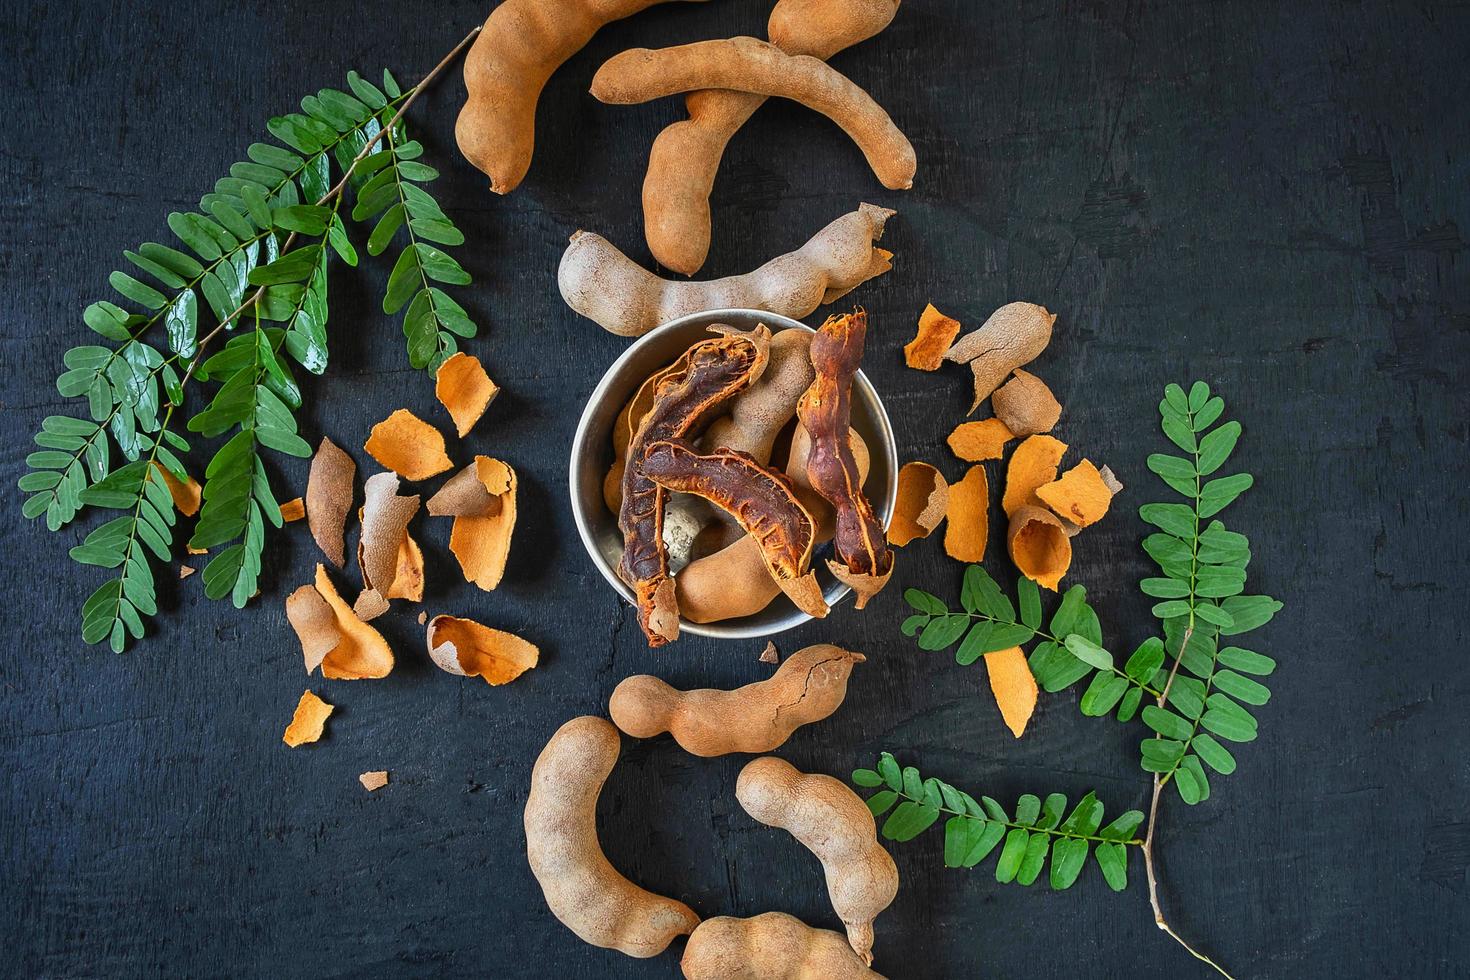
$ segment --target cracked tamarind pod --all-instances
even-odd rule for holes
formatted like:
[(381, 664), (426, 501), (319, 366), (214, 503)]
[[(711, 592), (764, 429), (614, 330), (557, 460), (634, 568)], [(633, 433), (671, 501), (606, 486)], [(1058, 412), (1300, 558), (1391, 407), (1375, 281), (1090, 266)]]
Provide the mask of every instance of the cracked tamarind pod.
[(463, 72), (468, 96), (456, 122), (455, 138), (465, 158), (490, 177), (493, 192), (506, 195), (519, 185), (529, 168), (534, 148), (536, 107), (543, 87), (555, 70), (585, 45), (600, 28), (610, 22), (628, 17), (665, 0), (563, 0), (553, 3), (542, 0), (506, 0), (493, 10), (465, 60)]
[(770, 678), (732, 690), (703, 689), (682, 691), (651, 675), (632, 676), (619, 683), (609, 700), (609, 712), (616, 726), (630, 736), (647, 739), (668, 731), (689, 754), (705, 758), (734, 753), (767, 753), (784, 744), (798, 727), (830, 717), (843, 702), (853, 666), (866, 660), (863, 655), (828, 644), (817, 644), (792, 653)]
[(649, 447), (657, 442), (689, 436), (719, 405), (760, 377), (766, 364), (769, 334), (762, 326), (750, 334), (736, 332), (696, 344), (677, 368), (657, 382), (653, 403), (629, 443), (618, 522), (624, 537), (624, 549), (617, 574), (635, 593), (641, 627), (651, 647), (660, 646), (678, 637), (679, 616), (663, 535), (663, 516), (667, 491), (643, 474), (643, 461)]
[(864, 282), (890, 270), (892, 254), (874, 245), (894, 211), (865, 203), (859, 209), (835, 219), (797, 250), (775, 257), (749, 273), (701, 282), (667, 281), (643, 269), (600, 235), (580, 230), (573, 234), (558, 267), (558, 287), (568, 307), (614, 334), (637, 337), (676, 317), (704, 310), (728, 308), (759, 309), (801, 320), (821, 305), (833, 303)]
[(650, 444), (640, 465), (645, 476), (667, 490), (692, 494), (706, 499), (734, 517), (744, 531), (757, 542), (768, 571), (780, 587), (803, 612), (819, 619), (828, 612), (821, 588), (808, 568), (815, 541), (814, 520), (786, 478), (760, 465), (746, 453), (722, 449), (702, 455), (686, 442), (670, 440)]
[[(680, 572), (675, 581), (681, 617), (696, 623), (718, 622), (752, 615), (762, 610), (781, 593), (780, 587), (768, 572), (756, 541), (744, 534), (721, 550), (694, 560)], [(830, 541), (834, 533), (835, 519), (831, 508), (823, 498), (812, 490), (807, 480), (806, 463), (812, 441), (799, 422), (793, 432), (785, 472), (814, 521), (818, 546)], [(849, 437), (860, 477), (865, 480), (869, 469), (869, 451), (856, 430), (849, 430)]]
[(772, 911), (746, 919), (722, 916), (705, 920), (690, 935), (680, 965), (686, 980), (883, 980), (882, 976), (865, 965), (841, 934), (808, 926), (792, 915)]
[(827, 561), (834, 576), (854, 590), (858, 610), (883, 589), (892, 573), (895, 558), (886, 543), (884, 530), (862, 490), (862, 481), (846, 434), (850, 423), (850, 389), (864, 353), (867, 314), (861, 308), (852, 313), (829, 317), (811, 343), (811, 358), (817, 377), (798, 402), (797, 415), (813, 441), (807, 463), (807, 475), (812, 487), (831, 504), (836, 513), (835, 548), (839, 561)]
[[(670, 124), (653, 140), (642, 190), (645, 236), (651, 253), (659, 264), (684, 275), (694, 275), (704, 264), (711, 241), (710, 193), (728, 141), (767, 99), (764, 95), (717, 89), (707, 89), (689, 93), (685, 100), (688, 118)], [(900, 0), (778, 0), (771, 12), (766, 32), (773, 43), (788, 54), (827, 58), (884, 30), (897, 12)]]
[(616, 727), (602, 718), (585, 716), (569, 720), (556, 731), (535, 762), (523, 817), (528, 861), (553, 915), (587, 943), (642, 958), (659, 955), (677, 935), (688, 935), (701, 920), (686, 904), (645, 890), (627, 879), (606, 859), (597, 836), (596, 807), (601, 788), (617, 762), (621, 742)]
[(818, 857), (823, 866), (830, 902), (845, 926), (852, 949), (869, 966), (873, 960), (874, 919), (894, 901), (899, 885), (898, 869), (885, 849), (878, 843), (875, 820), (864, 801), (838, 779), (825, 775), (804, 773), (777, 757), (765, 756), (748, 763), (737, 778), (736, 798), (749, 815), (762, 824), (786, 830)]

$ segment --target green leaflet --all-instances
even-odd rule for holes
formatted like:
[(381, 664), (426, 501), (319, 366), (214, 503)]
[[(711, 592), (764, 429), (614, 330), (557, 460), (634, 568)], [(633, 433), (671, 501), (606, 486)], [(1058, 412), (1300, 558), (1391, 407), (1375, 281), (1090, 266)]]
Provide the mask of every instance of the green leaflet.
[(107, 276), (116, 300), (100, 300), (83, 310), (82, 321), (102, 343), (80, 345), (65, 352), (57, 392), (84, 404), (44, 420), (18, 488), (26, 495), (21, 512), (58, 530), (90, 508), (121, 510), (123, 515), (97, 525), (71, 553), (76, 561), (113, 572), (83, 605), (83, 634), (88, 643), (107, 641), (117, 650), (144, 632), (143, 617), (155, 614), (151, 562), (169, 562), (177, 517), (159, 468), (187, 477), (181, 408), (190, 379), (215, 386), (206, 399), (197, 399), (186, 429), (216, 443), (204, 467), (203, 506), (189, 538), (214, 552), (202, 576), (206, 595), (243, 605), (255, 592), (267, 526), (281, 524), (262, 450), (309, 456), (293, 417), (302, 400), (290, 363), (320, 375), (327, 367), (328, 277), (331, 256), (354, 265), (359, 255), (342, 220), (339, 181), (357, 191), (380, 172), (401, 206), (399, 222), (410, 229), (412, 262), (418, 278), (405, 328), (429, 335), (413, 346), (413, 364), (434, 369), (476, 328), (466, 313), (440, 287), (468, 282), (468, 273), (443, 250), (464, 238), (422, 185), (438, 176), (399, 123), (383, 132), (409, 96), (385, 70), (380, 86), (349, 72), (346, 90), (324, 89), (301, 100), (301, 111), (272, 118), (265, 127), (277, 142), (255, 142), (192, 210), (166, 216), (173, 243), (146, 242), (123, 254), (126, 265)]
[(874, 768), (855, 770), (850, 778), (857, 787), (876, 790), (866, 801), (880, 824), (880, 834), (895, 843), (911, 841), (945, 818), (943, 851), (946, 868), (974, 868), (998, 850), (994, 874), (998, 882), (1031, 885), (1049, 865), (1048, 882), (1054, 890), (1064, 890), (1077, 882), (1091, 854), (1106, 882), (1116, 892), (1127, 887), (1127, 847), (1143, 843), (1133, 835), (1145, 817), (1141, 811), (1128, 810), (1103, 827), (1104, 807), (1094, 793), (1088, 793), (1068, 812), (1066, 796), (1054, 792), (1043, 801), (1030, 793), (1020, 797), (1012, 813), (991, 797), (977, 798), (934, 777), (923, 778), (914, 766), (901, 768), (892, 754), (883, 752)]

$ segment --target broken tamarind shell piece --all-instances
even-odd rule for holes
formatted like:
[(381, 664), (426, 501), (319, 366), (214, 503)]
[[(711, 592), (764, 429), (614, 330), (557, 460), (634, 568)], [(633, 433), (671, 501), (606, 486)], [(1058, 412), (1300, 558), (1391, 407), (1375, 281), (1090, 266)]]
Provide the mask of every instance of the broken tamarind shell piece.
[(620, 578), (634, 591), (641, 625), (651, 647), (658, 647), (678, 637), (678, 610), (663, 537), (663, 514), (667, 491), (644, 474), (642, 464), (648, 448), (656, 442), (682, 438), (704, 422), (711, 411), (758, 378), (764, 369), (769, 332), (761, 326), (752, 335), (736, 334), (703, 341), (689, 350), (687, 359), (657, 383), (653, 402), (629, 444), (618, 523), (624, 537), (624, 551), (617, 570)]
[(792, 485), (782, 476), (762, 466), (746, 453), (723, 449), (704, 456), (680, 441), (665, 441), (649, 445), (641, 466), (645, 476), (667, 490), (693, 494), (710, 501), (732, 516), (758, 545), (769, 573), (804, 613), (821, 619), (828, 611), (819, 587), (800, 581), (810, 578), (808, 568), (815, 541), (814, 520), (798, 498)]
[(410, 481), (424, 480), (450, 469), (453, 465), (446, 452), (444, 436), (435, 428), (406, 409), (397, 409), (387, 418), (373, 427), (363, 448), (382, 465)]
[(903, 347), (906, 366), (923, 371), (936, 371), (942, 364), (946, 353), (961, 329), (960, 322), (939, 312), (932, 304), (927, 304), (919, 319), (915, 338)]
[(1011, 647), (984, 655), (990, 686), (1005, 723), (1016, 738), (1021, 738), (1038, 700), (1038, 686), (1021, 647)]
[(1016, 436), (998, 417), (979, 421), (963, 423), (956, 427), (947, 439), (947, 443), (953, 454), (964, 461), (975, 462), (1002, 458), (1004, 446)]
[(474, 583), (484, 591), (493, 591), (502, 580), (517, 518), (516, 499), (518, 482), (515, 470), (503, 461), (486, 456), (476, 455), (473, 467), (476, 478), (483, 488), (496, 502), (496, 506), (482, 508), (483, 513), (456, 515), (452, 526), (449, 547), (459, 563), (466, 580)]
[(950, 487), (947, 517), (948, 521), (944, 542), (945, 551), (953, 559), (968, 563), (983, 563), (988, 540), (989, 512), (989, 494), (987, 473), (982, 465), (974, 465), (969, 468), (962, 480)]
[(1044, 503), (1035, 495), (1038, 488), (1056, 479), (1058, 465), (1068, 449), (1067, 445), (1049, 435), (1035, 435), (1024, 440), (1013, 453), (1007, 468), (1005, 488), (1001, 506), (1009, 519), (1019, 507), (1027, 505), (1045, 507)]
[[(388, 597), (394, 590), (409, 522), (419, 509), (420, 496), (398, 496), (399, 478), (391, 473), (379, 473), (369, 478), (364, 485), (365, 498), (361, 513), (361, 531), (357, 551), (357, 559), (363, 580), (363, 590), (354, 604), (354, 611), (365, 623), (388, 610)], [(420, 554), (419, 590), (421, 595), (422, 577), (422, 558)], [(403, 586), (411, 593), (414, 587), (406, 582)]]
[(1059, 420), (1062, 407), (1044, 381), (1029, 372), (1017, 368), (1012, 378), (992, 394), (991, 401), (995, 416), (1017, 437), (1024, 438), (1040, 433), (1050, 432)]
[(883, 529), (861, 488), (862, 484), (846, 434), (851, 423), (850, 389), (864, 352), (867, 318), (862, 308), (852, 313), (829, 317), (812, 340), (811, 359), (817, 376), (798, 403), (797, 416), (811, 437), (811, 448), (805, 471), (813, 489), (831, 504), (836, 514), (835, 547), (840, 562), (828, 561), (828, 566), (838, 578), (857, 592), (856, 608), (862, 609), (870, 598), (883, 588), (892, 572), (895, 556), (887, 547)]
[(283, 523), (291, 523), (303, 519), (305, 515), (305, 507), (303, 498), (297, 497), (280, 504), (279, 510)]
[(485, 626), (472, 620), (446, 615), (437, 615), (428, 622), (426, 630), (427, 647), (431, 658), (437, 666), (449, 673), (459, 676), (480, 677), (493, 687), (508, 683), (539, 663), (539, 650), (535, 645), (511, 633)]
[(925, 538), (943, 521), (948, 507), (949, 485), (941, 473), (930, 464), (919, 461), (904, 463), (899, 472), (895, 507), (888, 531), (889, 544), (901, 547), (916, 539)]
[(197, 515), (202, 503), (202, 486), (195, 478), (185, 473), (186, 479), (181, 480), (161, 463), (155, 460), (151, 465), (161, 476), (164, 484), (178, 511), (185, 516), (191, 517)]
[(1013, 562), (1021, 573), (1043, 587), (1055, 591), (1069, 568), (1072, 556), (1070, 539), (1062, 522), (1056, 515), (1042, 507), (1024, 505), (1016, 510), (1010, 520), (1007, 538), (1008, 549)]
[(321, 563), (316, 566), (315, 584), (300, 587), (286, 601), (287, 616), (301, 643), (308, 674), (319, 665), (325, 678), (346, 680), (382, 678), (392, 671), (394, 660), (392, 650), (379, 632), (361, 620), (341, 598)]
[(1108, 511), (1112, 498), (1121, 487), (1114, 478), (1112, 486), (1104, 479), (1103, 472), (1088, 460), (1084, 459), (1056, 480), (1040, 487), (1035, 492), (1037, 497), (1062, 519), (1079, 528), (1084, 528), (1100, 520)]
[(351, 458), (328, 438), (323, 437), (311, 462), (305, 499), (305, 507), (309, 529), (318, 546), (333, 565), (341, 570), (345, 562), (345, 523), (353, 502), (356, 465)]
[(1031, 362), (1044, 350), (1050, 340), (1056, 316), (1037, 304), (1015, 302), (1000, 307), (976, 330), (959, 339), (945, 355), (945, 359), (957, 363), (970, 363), (974, 377), (974, 400), (968, 413), (973, 413), (979, 406), (1015, 369)]
[(293, 713), (293, 717), (283, 735), (283, 742), (291, 748), (318, 741), (324, 732), (325, 720), (334, 712), (334, 706), (324, 701), (314, 693), (308, 690), (303, 692)]
[(456, 426), (457, 434), (462, 438), (469, 432), (501, 390), (490, 378), (478, 358), (458, 351), (439, 366), (435, 376), (435, 396), (449, 412)]

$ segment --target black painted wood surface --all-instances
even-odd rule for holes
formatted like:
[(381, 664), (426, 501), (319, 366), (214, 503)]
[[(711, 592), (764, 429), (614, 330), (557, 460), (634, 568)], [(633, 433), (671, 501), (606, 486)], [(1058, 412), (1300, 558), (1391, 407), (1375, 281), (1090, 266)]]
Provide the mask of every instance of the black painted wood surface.
[[(1253, 539), (1252, 584), (1288, 604), (1251, 642), (1280, 660), (1260, 736), (1202, 807), (1167, 799), (1159, 824), (1165, 903), (1175, 926), (1240, 976), (1466, 976), (1470, 915), (1464, 587), (1470, 278), (1464, 229), (1470, 226), (1470, 9), (1450, 2), (907, 2), (886, 34), (832, 60), (891, 110), (920, 155), (914, 191), (884, 192), (835, 126), (792, 104), (766, 106), (732, 144), (717, 185), (710, 276), (740, 272), (794, 246), (863, 199), (899, 209), (886, 238), (896, 269), (852, 294), (873, 316), (868, 369), (894, 416), (903, 454), (961, 474), (943, 439), (968, 404), (966, 372), (909, 372), (897, 354), (927, 300), (975, 325), (1002, 301), (1032, 299), (1060, 313), (1055, 342), (1036, 366), (1067, 406), (1059, 434), (1081, 454), (1110, 463), (1129, 487), (1114, 515), (1080, 539), (1072, 580), (1087, 583), (1114, 649), (1130, 649), (1150, 628), (1136, 505), (1165, 497), (1142, 460), (1161, 447), (1154, 406), (1166, 381), (1208, 379), (1247, 429), (1235, 458), (1258, 482), (1228, 518)], [(531, 178), (502, 199), (456, 154), (451, 126), (464, 91), (456, 69), (412, 113), (477, 282), (464, 298), (485, 329), (471, 345), (506, 391), (455, 456), (493, 452), (521, 473), (521, 516), (505, 585), (487, 596), (461, 582), (440, 522), (418, 524), (430, 556), (429, 612), (460, 612), (525, 634), (544, 649), (540, 669), (495, 690), (432, 668), (410, 609), (380, 621), (400, 656), (391, 678), (362, 684), (306, 680), (281, 602), (318, 559), (303, 525), (272, 537), (262, 599), (243, 612), (203, 600), (199, 579), (169, 584), (147, 640), (122, 657), (80, 643), (78, 606), (99, 576), (64, 558), (91, 522), (54, 534), (22, 521), (13, 489), (1, 524), (7, 652), (0, 660), (0, 957), (11, 976), (328, 976), (671, 977), (676, 954), (643, 963), (583, 945), (550, 916), (525, 865), (520, 815), (532, 759), (553, 729), (574, 714), (600, 712), (619, 678), (652, 669), (676, 684), (729, 686), (766, 676), (757, 644), (686, 640), (655, 656), (581, 550), (567, 505), (565, 452), (584, 398), (624, 344), (563, 307), (553, 277), (569, 232), (594, 228), (646, 262), (637, 200), (648, 143), (681, 106), (603, 107), (585, 93), (596, 65), (626, 47), (764, 31), (764, 1), (664, 6), (604, 31), (546, 87)], [(50, 383), (123, 249), (165, 234), (164, 215), (192, 205), (276, 113), (352, 68), (418, 78), (487, 10), (475, 3), (5, 3), (0, 170), (0, 357), (7, 485), (13, 486), (41, 416), (65, 408)], [(886, 747), (951, 782), (999, 796), (1096, 788), (1111, 811), (1147, 804), (1135, 747), (1142, 728), (1080, 717), (1074, 692), (1044, 698), (1023, 741), (1005, 733), (981, 671), (918, 652), (897, 633), (903, 585), (957, 595), (959, 570), (931, 539), (903, 550), (895, 584), (859, 616), (848, 607), (777, 640), (784, 651), (830, 639), (868, 653), (841, 713), (796, 735), (780, 753), (801, 766), (842, 775)], [(1091, 869), (1069, 893), (996, 885), (990, 870), (945, 871), (937, 832), (894, 850), (904, 886), (878, 925), (878, 968), (889, 977), (1208, 976), (1152, 925), (1136, 855), (1128, 892), (1113, 895)], [(609, 857), (636, 880), (711, 915), (783, 910), (834, 927), (817, 863), (786, 835), (753, 824), (732, 798), (740, 758), (699, 761), (661, 740), (627, 745), (599, 811)], [(398, 325), (378, 312), (383, 268), (333, 273), (333, 366), (308, 388), (304, 433), (359, 450), (371, 424), (402, 405), (443, 424), (427, 378), (407, 368)], [(304, 686), (339, 705), (323, 743), (292, 752), (279, 737)], [(389, 768), (390, 786), (366, 795), (356, 774)], [(299, 493), (306, 467), (287, 461), (275, 473)]]

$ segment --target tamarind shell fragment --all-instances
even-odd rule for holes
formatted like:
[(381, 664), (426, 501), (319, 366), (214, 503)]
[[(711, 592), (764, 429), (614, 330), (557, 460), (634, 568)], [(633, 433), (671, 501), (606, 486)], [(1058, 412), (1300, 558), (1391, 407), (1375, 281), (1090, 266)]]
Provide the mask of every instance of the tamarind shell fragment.
[(806, 473), (812, 488), (831, 504), (837, 517), (834, 544), (839, 560), (827, 562), (833, 574), (857, 593), (856, 607), (860, 609), (887, 584), (895, 559), (886, 544), (884, 530), (863, 490), (860, 475), (847, 437), (851, 412), (851, 385), (864, 353), (867, 320), (861, 307), (852, 313), (830, 316), (812, 340), (811, 359), (817, 376), (798, 403), (797, 416), (812, 438)]
[(650, 445), (691, 434), (724, 401), (753, 382), (764, 371), (769, 333), (763, 326), (751, 335), (736, 333), (707, 340), (695, 345), (673, 370), (656, 384), (654, 399), (629, 443), (618, 525), (624, 536), (624, 549), (617, 574), (635, 593), (641, 626), (651, 647), (658, 647), (678, 637), (678, 611), (663, 536), (663, 514), (667, 491), (644, 474), (643, 463)]
[(650, 445), (641, 465), (645, 475), (664, 489), (701, 496), (730, 514), (759, 545), (762, 557), (773, 578), (805, 613), (820, 618), (827, 614), (826, 602), (814, 581), (807, 583), (809, 562), (815, 542), (815, 525), (811, 514), (800, 501), (792, 484), (784, 476), (764, 467), (747, 453), (724, 449), (701, 455), (687, 443), (671, 440)]

